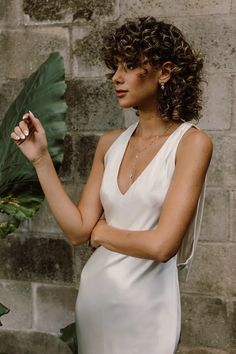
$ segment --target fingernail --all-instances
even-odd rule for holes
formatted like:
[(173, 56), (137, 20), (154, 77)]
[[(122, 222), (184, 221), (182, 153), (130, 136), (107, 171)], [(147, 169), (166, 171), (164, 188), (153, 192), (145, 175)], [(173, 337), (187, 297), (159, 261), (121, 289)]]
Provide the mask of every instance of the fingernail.
[(33, 116), (35, 115), (29, 110), (29, 113)]
[(21, 139), (25, 139), (25, 137), (22, 133), (20, 136)]
[(15, 140), (20, 140), (20, 137), (18, 136), (16, 136)]
[(28, 136), (29, 134), (29, 132), (25, 130), (24, 132), (25, 136)]

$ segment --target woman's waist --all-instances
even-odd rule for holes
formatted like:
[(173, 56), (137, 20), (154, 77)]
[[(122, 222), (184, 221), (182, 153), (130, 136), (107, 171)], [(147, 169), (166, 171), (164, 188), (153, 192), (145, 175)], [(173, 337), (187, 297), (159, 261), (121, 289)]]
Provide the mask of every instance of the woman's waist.
[(96, 249), (85, 265), (82, 272), (83, 276), (90, 277), (108, 278), (111, 279), (119, 278), (134, 280), (140, 279), (145, 276), (148, 277), (154, 281), (159, 277), (168, 276), (169, 273), (173, 273), (177, 271), (176, 264), (176, 256), (167, 262), (163, 263), (155, 260), (141, 258), (129, 256), (119, 253), (111, 251), (107, 249), (102, 246)]

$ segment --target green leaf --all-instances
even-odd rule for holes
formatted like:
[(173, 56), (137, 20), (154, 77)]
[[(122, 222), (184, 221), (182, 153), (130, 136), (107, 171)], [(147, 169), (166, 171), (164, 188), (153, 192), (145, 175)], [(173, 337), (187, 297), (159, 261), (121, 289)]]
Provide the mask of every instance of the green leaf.
[(22, 118), (23, 114), (29, 111), (33, 112), (41, 121), (45, 129), (48, 141), (49, 150), (56, 168), (58, 170), (61, 164), (63, 157), (63, 141), (66, 129), (65, 124), (65, 118), (67, 107), (64, 97), (66, 86), (64, 77), (65, 76), (63, 59), (59, 53), (55, 52), (50, 54), (48, 58), (27, 80), (24, 87), (8, 110), (4, 118), (0, 127), (0, 212), (4, 213), (10, 216), (9, 221), (0, 223), (0, 237), (4, 237), (9, 233), (14, 231), (19, 225), (23, 221), (27, 218), (32, 217), (42, 204), (43, 198), (43, 194), (36, 174), (32, 165), (20, 151), (10, 137), (12, 131)]
[(76, 332), (76, 328), (75, 321), (64, 328), (60, 329), (61, 334), (60, 334), (59, 338), (66, 343), (71, 350), (73, 354), (77, 354), (77, 341)]
[[(10, 310), (2, 304), (0, 302), (0, 317), (3, 315), (7, 314)], [(1, 320), (0, 322), (0, 326), (2, 326)]]

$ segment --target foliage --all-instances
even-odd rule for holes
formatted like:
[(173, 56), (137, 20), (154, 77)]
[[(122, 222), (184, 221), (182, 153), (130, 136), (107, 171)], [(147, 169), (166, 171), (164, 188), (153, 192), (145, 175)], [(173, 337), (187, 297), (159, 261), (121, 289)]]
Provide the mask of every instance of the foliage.
[[(2, 304), (0, 302), (0, 317), (3, 315), (7, 314), (10, 310)], [(0, 322), (0, 326), (2, 326), (1, 320)]]
[(66, 343), (71, 350), (73, 354), (77, 354), (77, 342), (76, 331), (76, 327), (75, 322), (74, 322), (63, 328), (60, 330), (61, 334), (60, 335), (60, 339)]
[(64, 94), (66, 87), (64, 76), (65, 76), (63, 58), (56, 52), (51, 54), (48, 58), (28, 79), (25, 83), (24, 87), (8, 110), (4, 118), (0, 127), (0, 212), (8, 215), (7, 220), (0, 223), (0, 238), (12, 232), (26, 219), (33, 216), (40, 207), (44, 198), (36, 173), (32, 165), (20, 151), (10, 137), (10, 135), (14, 128), (19, 122), (25, 112), (32, 111), (35, 116), (39, 118), (45, 129), (48, 141), (49, 151), (52, 157), (55, 167), (58, 169), (62, 161), (63, 153), (63, 141), (65, 133), (65, 117), (67, 106), (64, 99)]

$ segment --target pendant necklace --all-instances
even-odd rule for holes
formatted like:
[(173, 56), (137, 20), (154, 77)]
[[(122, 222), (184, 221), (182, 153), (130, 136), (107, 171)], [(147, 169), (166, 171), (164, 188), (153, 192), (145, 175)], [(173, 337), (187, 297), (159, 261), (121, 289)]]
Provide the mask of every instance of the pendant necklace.
[(157, 135), (152, 139), (150, 143), (145, 146), (142, 150), (138, 150), (133, 144), (130, 144), (130, 147), (134, 150), (135, 154), (134, 163), (131, 172), (129, 176), (129, 184), (132, 184), (134, 181), (134, 176), (136, 169), (137, 163), (141, 155), (146, 151), (152, 146), (153, 146), (154, 142), (155, 142), (162, 136), (166, 135), (166, 134), (170, 129), (173, 125), (174, 123), (172, 122), (165, 131), (161, 135)]

